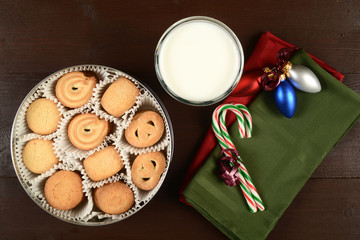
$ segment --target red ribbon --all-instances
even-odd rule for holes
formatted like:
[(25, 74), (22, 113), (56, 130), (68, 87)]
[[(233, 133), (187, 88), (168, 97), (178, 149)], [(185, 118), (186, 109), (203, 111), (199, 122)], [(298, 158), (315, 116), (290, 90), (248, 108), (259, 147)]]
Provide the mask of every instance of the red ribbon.
[(219, 162), (220, 167), (219, 174), (223, 179), (227, 186), (235, 186), (240, 183), (240, 175), (239, 170), (240, 164), (238, 163), (238, 159), (240, 159), (238, 152), (234, 149), (225, 149), (220, 152), (220, 155), (224, 153), (225, 152), (230, 152), (232, 156), (225, 156), (220, 159)]
[(278, 52), (276, 56), (277, 64), (278, 65), (270, 69), (269, 67), (264, 68), (264, 72), (261, 77), (261, 78), (258, 79), (259, 83), (264, 90), (267, 91), (271, 91), (275, 89), (280, 83), (282, 79), (283, 79), (281, 75), (283, 74), (282, 70), (284, 66), (285, 63), (288, 62), (294, 50), (294, 49), (287, 48), (283, 48), (278, 51)]

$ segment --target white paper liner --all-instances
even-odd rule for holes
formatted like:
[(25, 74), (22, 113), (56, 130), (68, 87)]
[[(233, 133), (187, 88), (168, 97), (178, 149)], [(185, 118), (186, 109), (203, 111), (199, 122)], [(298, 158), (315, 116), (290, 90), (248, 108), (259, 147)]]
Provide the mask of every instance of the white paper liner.
[[(170, 158), (171, 154), (171, 149), (169, 145), (164, 151), (161, 151), (165, 154), (166, 158), (166, 166), (164, 171), (161, 175), (160, 179), (157, 185), (154, 189), (146, 191), (139, 188), (134, 184), (138, 192), (138, 200), (139, 200), (141, 204), (145, 204), (152, 199), (161, 186), (164, 180), (168, 170), (169, 165), (171, 160)], [(132, 166), (133, 162), (136, 157), (137, 156), (133, 155), (129, 157), (130, 161), (130, 166)], [(131, 181), (133, 184), (132, 180), (131, 178)], [(130, 175), (131, 177), (131, 172)]]
[(83, 190), (86, 200), (82, 201), (79, 205), (72, 209), (68, 210), (60, 210), (56, 209), (49, 205), (49, 204), (46, 200), (45, 196), (44, 191), (45, 184), (47, 179), (58, 170), (62, 170), (75, 171), (80, 173), (83, 168), (82, 165), (75, 165), (65, 164), (59, 163), (56, 167), (52, 172), (45, 175), (40, 179), (40, 178), (33, 182), (31, 189), (34, 195), (34, 197), (39, 199), (43, 208), (49, 212), (61, 218), (74, 221), (75, 220), (79, 220), (89, 215), (93, 208), (93, 201), (92, 196), (90, 190), (83, 187)]
[[(87, 188), (96, 188), (105, 184), (106, 183), (117, 181), (121, 178), (121, 179), (128, 178), (128, 173), (130, 169), (129, 164), (129, 162), (127, 154), (120, 149), (116, 148), (115, 141), (113, 141), (113, 143), (108, 145), (108, 146), (113, 145), (121, 157), (124, 165), (122, 169), (118, 172), (112, 176), (109, 177), (103, 180), (98, 181), (94, 181), (89, 177), (84, 168), (82, 173), (84, 181), (84, 186)], [(105, 147), (105, 146), (100, 149), (97, 149), (94, 153), (99, 151)]]
[(97, 84), (93, 94), (93, 98), (91, 100), (94, 105), (95, 105), (94, 110), (98, 113), (106, 116), (107, 115), (109, 120), (116, 123), (117, 124), (123, 124), (124, 120), (125, 122), (129, 115), (130, 114), (134, 112), (135, 112), (139, 105), (140, 101), (138, 96), (134, 105), (121, 116), (117, 118), (107, 113), (103, 108), (100, 103), (100, 101), (103, 95), (109, 86), (115, 81), (121, 77), (124, 77), (128, 79), (133, 82), (135, 86), (139, 89), (140, 93), (144, 91), (136, 80), (130, 76), (122, 72), (118, 71), (113, 71), (110, 69), (106, 78), (102, 81)]
[[(63, 119), (61, 123), (60, 122), (60, 127), (58, 131), (58, 138), (55, 139), (55, 145), (57, 150), (62, 154), (66, 155), (70, 157), (84, 159), (91, 155), (96, 151), (106, 146), (106, 142), (113, 138), (116, 133), (117, 125), (113, 123), (113, 132), (106, 136), (104, 141), (100, 145), (93, 149), (89, 150), (82, 150), (75, 147), (70, 141), (67, 132), (68, 125), (73, 118), (78, 114), (91, 113), (95, 113), (91, 109), (87, 109), (77, 108), (79, 109), (74, 109), (68, 114)], [(101, 115), (97, 115), (101, 119), (105, 118)]]
[[(62, 154), (61, 155), (61, 162), (66, 165), (76, 166), (80, 165), (83, 166), (83, 162), (78, 158), (76, 158)], [(84, 180), (84, 176), (82, 173), (82, 177)]]
[(170, 130), (167, 121), (165, 121), (166, 117), (161, 107), (154, 97), (148, 92), (146, 92), (141, 96), (141, 100), (140, 105), (136, 112), (129, 116), (129, 120), (123, 123), (125, 130), (128, 126), (136, 113), (145, 110), (150, 110), (158, 112), (163, 118), (165, 127), (163, 135), (159, 141), (153, 145), (149, 147), (143, 148), (138, 148), (133, 146), (129, 144), (125, 137), (124, 130), (120, 135), (118, 144), (119, 146), (132, 154), (137, 154), (135, 155), (142, 154), (148, 152), (152, 152), (164, 150), (166, 146), (168, 146), (171, 140), (170, 134)]
[[(53, 169), (57, 166), (55, 165), (50, 169), (46, 172), (42, 174), (36, 174), (30, 171), (25, 165), (22, 158), (22, 153), (23, 149), (25, 146), (30, 140), (36, 139), (55, 140), (52, 138), (47, 137), (49, 136), (44, 136), (33, 134), (35, 135), (27, 135), (27, 137), (25, 141), (24, 141), (20, 138), (17, 142), (16, 147), (15, 156), (18, 172), (22, 177), (24, 180), (31, 184), (36, 179), (53, 171)], [(61, 162), (61, 158), (57, 155), (55, 151), (55, 147), (52, 148), (59, 159), (59, 162)]]
[(120, 151), (124, 162), (124, 167), (126, 174), (124, 177), (130, 179), (131, 182), (131, 164), (130, 157), (131, 159), (130, 153), (125, 151), (121, 148), (118, 147), (116, 143), (115, 145), (115, 149), (116, 147), (117, 151)]
[[(119, 176), (119, 178), (113, 182), (121, 181), (123, 182), (133, 191), (135, 200), (133, 207), (124, 213), (117, 215), (105, 214), (107, 213), (100, 212), (96, 215), (98, 219), (110, 218), (113, 220), (121, 220), (130, 216), (133, 214), (140, 208), (139, 201), (138, 191), (134, 184), (127, 178), (126, 178)], [(109, 182), (106, 182), (99, 186), (100, 187)]]
[[(172, 149), (170, 131), (166, 116), (157, 100), (140, 82), (128, 75), (115, 69), (96, 65), (73, 66), (59, 71), (46, 78), (34, 88), (21, 105), (14, 123), (13, 136), (13, 159), (17, 173), (24, 188), (30, 190), (31, 197), (47, 211), (61, 219), (73, 222), (86, 224), (102, 225), (124, 219), (138, 211), (153, 197), (160, 187), (164, 179), (171, 160)], [(64, 211), (56, 210), (47, 204), (43, 191), (46, 179), (60, 169), (78, 171), (82, 176), (85, 195), (87, 200), (72, 210)], [(94, 149), (86, 151), (75, 148), (67, 138), (67, 126), (69, 122), (76, 114), (89, 112), (94, 113), (101, 118), (111, 122), (114, 126), (113, 132), (105, 139), (101, 145)], [(56, 98), (54, 89), (58, 78), (64, 74), (72, 71), (92, 71), (97, 74), (99, 81), (94, 90), (93, 96), (88, 103), (79, 108), (71, 109), (63, 106)], [(154, 145), (148, 148), (135, 148), (127, 143), (123, 136), (124, 130), (129, 124), (137, 111), (149, 109), (156, 111), (163, 117), (165, 125), (165, 132), (162, 138)], [(133, 190), (135, 198), (135, 205), (125, 213), (118, 215), (105, 214), (95, 207), (93, 203), (92, 192), (95, 188), (114, 181), (123, 181)], [(130, 158), (135, 158), (138, 154), (160, 150), (166, 153), (166, 168), (162, 175), (158, 184), (153, 190), (145, 191), (138, 189), (131, 180), (131, 163)], [(100, 100), (103, 93), (110, 84), (121, 76), (123, 76), (134, 82), (141, 92), (134, 106), (127, 111), (121, 118), (115, 118), (104, 111), (100, 105)], [(35, 99), (45, 97), (55, 102), (60, 109), (62, 116), (56, 132), (48, 135), (41, 135), (33, 133), (27, 126), (25, 115), (28, 107)], [(109, 178), (98, 182), (93, 182), (87, 175), (82, 164), (84, 159), (109, 144), (113, 144), (124, 160), (124, 167), (120, 172)], [(30, 139), (43, 139), (54, 140), (54, 150), (60, 162), (48, 171), (40, 175), (32, 173), (25, 166), (22, 159), (22, 149)]]
[[(26, 114), (27, 110), (31, 103), (40, 98), (45, 98), (45, 97), (42, 91), (38, 90), (32, 94), (27, 97), (24, 101), (18, 114), (18, 123), (16, 126), (16, 135), (22, 139), (26, 140), (26, 138), (33, 138), (34, 136), (38, 136), (40, 138), (46, 139), (50, 139), (55, 137), (59, 128), (59, 125), (63, 116), (66, 111), (66, 109), (56, 100), (49, 99), (52, 101), (56, 103), (58, 108), (60, 112), (61, 118), (56, 131), (55, 132), (48, 135), (43, 135), (37, 134), (31, 131), (27, 124), (26, 118)], [(27, 137), (27, 135), (31, 136)]]
[[(86, 71), (90, 71), (95, 73), (99, 82), (106, 78), (108, 76), (107, 67), (93, 65), (90, 65), (86, 66), (77, 66), (61, 70), (53, 74), (52, 74), (46, 78), (39, 88), (44, 94), (44, 96), (50, 99), (51, 100), (58, 101), (56, 97), (55, 89), (57, 81), (59, 78), (67, 73), (76, 71), (80, 71), (82, 72)], [(80, 107), (80, 108), (89, 107), (92, 103), (91, 98), (87, 103)], [(66, 107), (68, 110), (71, 109)]]

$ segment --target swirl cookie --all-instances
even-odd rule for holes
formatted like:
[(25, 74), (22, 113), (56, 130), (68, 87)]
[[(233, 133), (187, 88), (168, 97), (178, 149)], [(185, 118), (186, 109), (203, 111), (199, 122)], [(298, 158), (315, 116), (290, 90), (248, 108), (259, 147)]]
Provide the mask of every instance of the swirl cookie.
[(95, 74), (91, 72), (71, 72), (62, 76), (57, 82), (55, 90), (56, 96), (61, 103), (65, 106), (71, 108), (77, 108), (83, 105), (89, 101), (92, 95), (95, 86), (97, 82), (97, 79)]
[(71, 209), (75, 207), (83, 200), (84, 194), (82, 188), (82, 179), (76, 172), (62, 170), (55, 173), (47, 179), (44, 190), (46, 201), (53, 207), (60, 210), (67, 210)]
[(135, 201), (134, 195), (132, 191), (125, 183), (121, 182), (113, 182), (105, 185), (94, 190), (94, 201), (96, 206), (104, 212), (110, 214), (120, 214), (125, 212), (129, 210), (133, 205)]
[(89, 150), (94, 148), (100, 145), (104, 140), (109, 131), (109, 125), (107, 121), (103, 119), (99, 119), (95, 114), (88, 113), (86, 114), (80, 114), (74, 117), (71, 121), (68, 126), (68, 137), (71, 143), (76, 147), (82, 150)]
[(59, 160), (54, 152), (53, 147), (53, 141), (49, 140), (37, 139), (33, 139), (28, 142), (23, 149), (22, 153), (23, 161), (26, 167), (32, 172), (37, 174), (41, 174), (46, 172), (52, 168), (56, 164), (60, 161)]
[(26, 121), (28, 126), (33, 132), (38, 134), (45, 135), (50, 134), (56, 131), (58, 122), (60, 121), (60, 116), (61, 114), (59, 109), (56, 104), (52, 101), (48, 99), (44, 98), (39, 98), (30, 104), (27, 110), (26, 115)]
[(152, 152), (150, 153), (142, 154), (136, 157), (132, 165), (131, 175), (133, 183), (139, 188), (143, 190), (150, 190), (156, 187), (160, 179), (161, 175), (165, 169), (166, 165), (166, 161), (164, 155), (160, 152)]
[(154, 144), (159, 141), (163, 134), (164, 130), (164, 123), (162, 117), (157, 113), (153, 111), (144, 111), (136, 114), (132, 120), (128, 127), (125, 131), (125, 137), (128, 142), (133, 146), (141, 148), (146, 147), (152, 146)]
[(83, 164), (86, 172), (90, 179), (94, 181), (99, 181), (107, 178), (112, 176), (122, 169), (124, 165), (122, 158), (115, 148), (114, 146), (108, 146), (95, 153), (84, 160)]
[(112, 115), (116, 117), (120, 117), (122, 115), (134, 105), (136, 101), (136, 98), (139, 94), (139, 89), (129, 80), (123, 77), (121, 77), (112, 83), (105, 92), (100, 101), (101, 105), (105, 110), (107, 112)]

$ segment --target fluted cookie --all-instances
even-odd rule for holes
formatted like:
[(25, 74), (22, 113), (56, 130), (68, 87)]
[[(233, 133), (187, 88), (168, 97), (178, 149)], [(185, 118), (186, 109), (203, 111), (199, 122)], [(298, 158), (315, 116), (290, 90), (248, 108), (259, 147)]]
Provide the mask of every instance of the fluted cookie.
[(110, 214), (120, 214), (125, 212), (129, 210), (133, 206), (135, 201), (134, 194), (130, 188), (126, 184), (122, 182), (112, 182), (114, 183), (109, 183), (94, 190), (94, 201), (96, 206), (104, 212)]
[(122, 169), (124, 164), (122, 158), (115, 148), (114, 146), (108, 146), (95, 153), (84, 160), (83, 164), (86, 172), (89, 177), (94, 181), (99, 181), (107, 178), (112, 176)]
[(103, 119), (99, 119), (96, 115), (91, 113), (85, 114), (80, 114), (74, 117), (70, 122), (68, 126), (68, 137), (71, 143), (76, 147), (83, 150), (89, 150), (94, 148), (100, 145), (104, 140), (109, 131), (109, 125), (107, 121)]
[(61, 103), (65, 106), (71, 108), (77, 108), (83, 105), (89, 101), (92, 95), (94, 89), (97, 82), (97, 79), (95, 74), (91, 72), (71, 72), (62, 76), (57, 82), (55, 90), (56, 96)]
[(60, 210), (69, 210), (77, 206), (83, 199), (84, 195), (82, 187), (82, 181), (81, 177), (76, 172), (62, 170), (55, 173), (47, 179), (44, 191), (47, 202), (53, 207)]
[(53, 147), (53, 141), (49, 140), (37, 139), (33, 139), (28, 142), (23, 149), (22, 153), (23, 161), (26, 167), (33, 173), (40, 174), (44, 173), (52, 168), (56, 164), (60, 161), (59, 160), (54, 152)]
[(128, 142), (133, 146), (141, 148), (143, 147), (147, 147), (151, 146), (160, 140), (164, 132), (164, 122), (161, 116), (157, 113), (153, 111), (144, 111), (136, 114), (133, 118), (127, 129), (125, 131), (125, 137)]
[(100, 102), (105, 111), (112, 115), (116, 117), (120, 117), (122, 115), (134, 105), (136, 101), (136, 98), (139, 94), (139, 90), (134, 83), (124, 77), (120, 77), (120, 78), (113, 82), (108, 88), (103, 95)]
[(135, 185), (139, 188), (143, 190), (150, 190), (156, 187), (160, 179), (161, 175), (165, 169), (166, 165), (166, 161), (164, 155), (160, 152), (152, 152), (148, 153), (142, 154), (136, 157), (132, 165), (131, 174), (132, 180)]
[(44, 135), (50, 134), (56, 131), (58, 123), (60, 120), (61, 113), (55, 102), (45, 98), (39, 98), (30, 104), (27, 110), (26, 115), (26, 119), (28, 127), (35, 133), (39, 134)]

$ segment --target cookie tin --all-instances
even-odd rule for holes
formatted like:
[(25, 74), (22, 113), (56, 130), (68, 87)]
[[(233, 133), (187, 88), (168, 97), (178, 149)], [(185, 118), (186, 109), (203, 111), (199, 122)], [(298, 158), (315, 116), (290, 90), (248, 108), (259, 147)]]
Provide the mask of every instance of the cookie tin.
[[(10, 141), (12, 161), (15, 171), (20, 183), (28, 195), (38, 206), (51, 215), (69, 223), (88, 226), (101, 226), (121, 221), (133, 215), (145, 206), (155, 195), (163, 183), (172, 159), (174, 148), (174, 137), (170, 118), (164, 105), (152, 90), (142, 82), (123, 72), (113, 68), (99, 65), (78, 65), (59, 70), (40, 81), (28, 94), (22, 102), (16, 114), (13, 122)], [(74, 209), (65, 211), (55, 209), (48, 204), (44, 196), (44, 186), (47, 179), (58, 170), (68, 170), (75, 171), (81, 175), (85, 200)], [(68, 141), (66, 132), (68, 121), (77, 114), (90, 112), (112, 123), (114, 127), (112, 132), (99, 147), (88, 151), (84, 151), (74, 148)], [(57, 81), (62, 75), (73, 71), (91, 71), (95, 73), (99, 80), (88, 103), (76, 109), (70, 109), (64, 106), (57, 100), (54, 89)], [(151, 147), (145, 148), (137, 148), (130, 145), (124, 137), (124, 131), (127, 127), (136, 113), (142, 110), (152, 110), (158, 112), (164, 120), (165, 130), (161, 139)], [(94, 205), (92, 193), (95, 189), (107, 183), (121, 181), (132, 189), (135, 197), (135, 202), (132, 208), (120, 215), (110, 215), (103, 212)], [(140, 154), (155, 151), (162, 151), (166, 158), (166, 167), (157, 186), (149, 191), (144, 191), (136, 187), (131, 178), (131, 166), (134, 158)], [(109, 85), (120, 77), (125, 77), (131, 81), (139, 88), (140, 92), (135, 104), (125, 114), (118, 118), (110, 115), (100, 106), (100, 98)], [(39, 135), (32, 132), (27, 126), (25, 117), (27, 108), (36, 98), (46, 98), (55, 102), (61, 111), (62, 116), (56, 132), (48, 135)], [(95, 152), (109, 145), (114, 145), (124, 161), (124, 168), (112, 177), (98, 182), (93, 182), (87, 175), (82, 164), (83, 160)], [(32, 139), (46, 139), (54, 141), (53, 148), (60, 162), (47, 172), (39, 175), (30, 172), (25, 166), (22, 160), (22, 150), (25, 144)]]

